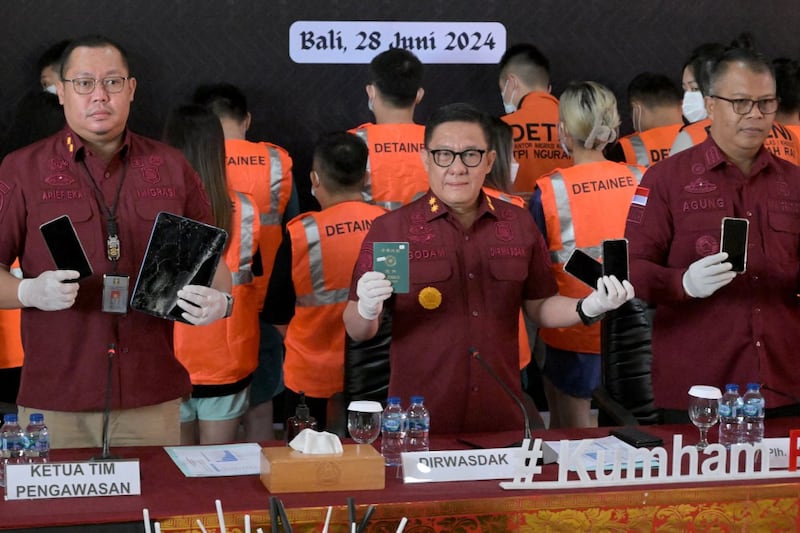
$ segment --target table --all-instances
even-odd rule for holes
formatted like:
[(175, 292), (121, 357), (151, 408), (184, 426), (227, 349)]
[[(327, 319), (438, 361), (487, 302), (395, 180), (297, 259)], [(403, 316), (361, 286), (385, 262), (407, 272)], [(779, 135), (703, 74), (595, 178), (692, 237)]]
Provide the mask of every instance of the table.
[[(394, 532), (402, 516), (409, 517), (406, 532), (470, 531), (489, 532), (522, 531), (705, 531), (792, 531), (800, 529), (800, 484), (795, 474), (776, 480), (752, 480), (743, 482), (678, 484), (665, 487), (651, 486), (537, 491), (503, 491), (497, 481), (459, 482), (404, 485), (398, 468), (388, 468), (385, 490), (296, 494), (279, 494), (296, 532), (320, 532), (328, 505), (334, 506), (331, 533), (347, 531), (346, 497), (354, 497), (360, 519), (368, 504), (378, 504), (369, 526), (369, 532)], [(0, 527), (16, 529), (105, 524), (98, 531), (143, 531), (140, 512), (147, 507), (153, 520), (160, 520), (162, 532), (199, 532), (198, 517), (210, 533), (218, 530), (214, 499), (221, 499), (228, 533), (242, 532), (245, 512), (251, 515), (252, 527), (269, 531), (269, 494), (257, 476), (226, 478), (185, 478), (161, 447), (116, 448), (112, 452), (123, 457), (137, 457), (141, 460), (142, 495), (136, 496), (0, 502)], [(607, 436), (609, 427), (580, 430), (557, 430), (538, 432), (533, 436), (551, 440)], [(646, 430), (663, 438), (669, 451), (673, 434), (682, 433), (685, 444), (696, 441), (698, 431), (692, 426), (649, 426)], [(788, 429), (800, 427), (800, 418), (767, 421), (767, 437), (788, 436)], [(92, 456), (94, 450), (54, 450), (53, 460), (80, 460)], [(465, 449), (455, 438), (434, 438), (430, 449)], [(557, 465), (546, 465), (538, 479), (557, 480)], [(483, 441), (511, 442), (520, 435), (499, 434)], [(74, 531), (92, 531), (85, 527)]]

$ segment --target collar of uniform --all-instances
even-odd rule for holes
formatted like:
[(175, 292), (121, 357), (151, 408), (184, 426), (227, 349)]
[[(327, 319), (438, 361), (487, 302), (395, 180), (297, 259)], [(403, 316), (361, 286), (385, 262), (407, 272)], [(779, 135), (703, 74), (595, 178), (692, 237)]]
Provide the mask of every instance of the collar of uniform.
[[(723, 152), (711, 136), (710, 134), (701, 145), (702, 149), (703, 159), (707, 168), (711, 169), (715, 169), (727, 164), (732, 165)], [(757, 152), (753, 163), (751, 167), (751, 175), (755, 175), (768, 167), (775, 165), (774, 157), (762, 145)]]
[[(88, 149), (82, 139), (67, 125), (61, 133), (62, 141), (61, 145), (67, 153), (69, 158), (75, 161), (81, 161), (86, 157), (86, 153)], [(117, 151), (115, 155), (124, 158), (129, 150), (129, 137), (127, 129), (123, 133), (123, 143)]]
[(557, 105), (559, 100), (551, 94), (547, 92), (541, 91), (533, 91), (528, 93), (521, 98), (519, 103), (518, 108), (523, 108), (525, 101), (528, 100), (532, 107), (537, 105), (536, 99), (548, 99)]
[[(429, 222), (437, 218), (450, 213), (449, 207), (436, 196), (430, 189), (427, 194), (418, 200), (422, 203), (426, 219)], [(477, 215), (476, 219), (488, 215), (496, 218), (495, 202), (481, 190), (478, 200), (479, 202)]]

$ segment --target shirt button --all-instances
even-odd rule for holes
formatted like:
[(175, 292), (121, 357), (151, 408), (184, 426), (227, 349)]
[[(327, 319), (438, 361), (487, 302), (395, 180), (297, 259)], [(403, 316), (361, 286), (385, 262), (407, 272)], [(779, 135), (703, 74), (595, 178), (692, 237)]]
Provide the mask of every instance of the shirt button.
[(754, 307), (754, 312), (757, 313), (758, 313), (762, 310), (758, 307), (756, 307), (755, 309)]
[(123, 353), (129, 353), (129, 348), (126, 347), (122, 349)]
[(479, 387), (477, 386), (473, 386), (472, 388), (473, 392), (477, 392), (479, 391)]
[(475, 277), (474, 273), (468, 273), (468, 278), (470, 279), (474, 279)]
[(761, 341), (756, 341), (755, 345), (757, 346), (755, 347), (761, 347)]
[(753, 275), (752, 278), (753, 281), (758, 281), (759, 278), (758, 275)]
[(752, 217), (753, 214), (752, 211), (747, 211), (746, 214), (748, 217)]
[(478, 311), (474, 311), (476, 310), (472, 311), (472, 315), (473, 317), (477, 317), (478, 315)]
[(464, 236), (465, 241), (469, 241), (469, 236), (467, 235)]
[(105, 172), (104, 176), (105, 178), (109, 178), (110, 176), (110, 172)]

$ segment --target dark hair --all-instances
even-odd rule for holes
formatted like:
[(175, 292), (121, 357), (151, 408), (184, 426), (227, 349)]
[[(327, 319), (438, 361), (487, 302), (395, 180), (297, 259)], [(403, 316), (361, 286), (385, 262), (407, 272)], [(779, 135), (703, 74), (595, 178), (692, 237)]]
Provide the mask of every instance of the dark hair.
[(381, 53), (372, 59), (369, 69), (370, 83), (375, 85), (387, 102), (396, 108), (407, 108), (415, 103), (418, 90), (422, 87), (423, 65), (414, 54), (404, 49), (394, 48)]
[(435, 130), (439, 125), (449, 122), (461, 122), (474, 123), (479, 125), (483, 131), (487, 144), (491, 144), (492, 134), (492, 124), (489, 116), (470, 104), (464, 103), (452, 103), (439, 108), (432, 113), (425, 126), (424, 139), (425, 145), (428, 146)]
[(228, 83), (221, 83), (217, 84), (200, 85), (195, 91), (193, 98), (194, 103), (209, 108), (218, 118), (230, 118), (240, 122), (246, 119), (248, 111), (247, 100), (245, 94), (237, 87)]
[(546, 86), (550, 84), (550, 64), (548, 60), (537, 47), (532, 44), (526, 43), (519, 43), (508, 48), (501, 58), (499, 65), (501, 78), (506, 75), (508, 69), (513, 69), (526, 85), (531, 86)]
[(361, 191), (366, 173), (368, 150), (366, 143), (359, 136), (346, 132), (336, 132), (323, 135), (315, 145), (313, 160), (314, 169), (325, 184), (326, 189), (335, 192), (350, 190)]
[(629, 102), (637, 101), (642, 103), (646, 108), (652, 108), (661, 106), (674, 105), (680, 106), (682, 99), (682, 92), (675, 82), (667, 76), (662, 74), (649, 72), (643, 72), (634, 77), (628, 85), (627, 93)]
[(772, 63), (774, 68), (777, 91), (777, 95), (780, 99), (779, 110), (782, 113), (793, 113), (800, 110), (800, 64), (797, 60), (786, 58), (775, 58)]
[(0, 147), (0, 160), (7, 154), (17, 149), (56, 133), (64, 127), (65, 123), (64, 113), (56, 95), (40, 90), (36, 90), (28, 93), (19, 100), (14, 111), (14, 116)]
[(117, 49), (121, 56), (124, 66), (130, 73), (129, 58), (126, 50), (118, 43), (102, 35), (88, 35), (76, 39), (69, 43), (62, 53), (60, 61), (60, 77), (63, 79), (67, 70), (69, 58), (74, 50), (80, 47), (97, 48), (101, 48), (109, 46)]
[(735, 63), (742, 63), (751, 71), (759, 74), (768, 73), (774, 80), (775, 74), (770, 61), (762, 54), (750, 48), (729, 48), (714, 61), (709, 70), (709, 74), (708, 83), (709, 93), (704, 93), (704, 95), (710, 94), (720, 78), (726, 74), (730, 66)]
[(65, 50), (71, 42), (68, 40), (62, 40), (48, 47), (39, 57), (36, 64), (37, 72), (37, 76), (45, 67), (51, 67), (56, 71), (60, 73), (61, 58)]
[(726, 47), (719, 43), (711, 42), (702, 44), (695, 48), (692, 52), (688, 61), (684, 65), (684, 69), (688, 67), (692, 72), (699, 87), (701, 93), (704, 95), (708, 94), (709, 86), (709, 73), (710, 69), (717, 57), (725, 51)]
[(188, 161), (198, 174), (210, 199), (215, 225), (224, 229), (230, 234), (232, 227), (232, 208), (227, 188), (225, 169), (225, 147), (223, 131), (219, 120), (210, 110), (198, 105), (184, 105), (174, 109), (170, 112), (166, 121), (162, 137), (165, 142), (182, 151)]
[(511, 164), (513, 160), (512, 152), (513, 148), (513, 132), (512, 127), (501, 119), (493, 116), (489, 118), (492, 126), (491, 131), (490, 149), (496, 150), (496, 158), (490, 172), (486, 175), (484, 183), (487, 186), (507, 193), (511, 191), (512, 186), (511, 179)]

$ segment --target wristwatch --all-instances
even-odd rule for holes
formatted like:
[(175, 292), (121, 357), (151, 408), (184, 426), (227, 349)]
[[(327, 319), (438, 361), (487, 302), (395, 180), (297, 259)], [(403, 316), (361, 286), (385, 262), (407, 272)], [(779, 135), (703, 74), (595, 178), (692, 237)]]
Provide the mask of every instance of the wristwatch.
[(224, 297), (225, 296), (227, 301), (227, 305), (225, 313), (223, 317), (223, 318), (227, 318), (231, 316), (233, 311), (234, 299), (232, 295), (228, 293), (223, 293)]
[(584, 298), (578, 300), (576, 308), (577, 313), (581, 320), (584, 325), (588, 326), (593, 324), (602, 320), (605, 315), (605, 312), (595, 317), (590, 317), (586, 315), (583, 311), (582, 306)]

